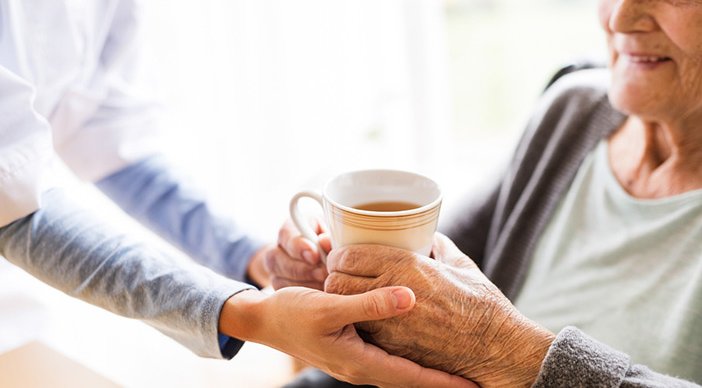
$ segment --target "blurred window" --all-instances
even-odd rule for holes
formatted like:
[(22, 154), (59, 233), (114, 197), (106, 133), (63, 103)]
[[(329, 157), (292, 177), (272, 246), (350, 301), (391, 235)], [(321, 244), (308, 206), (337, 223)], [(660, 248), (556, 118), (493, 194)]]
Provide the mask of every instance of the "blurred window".
[[(511, 154), (514, 143), (521, 132), (535, 103), (547, 82), (559, 67), (573, 61), (585, 58), (601, 60), (605, 57), (605, 41), (596, 14), (597, 0), (446, 0), (445, 7), (452, 117), (451, 139), (461, 150), (452, 164), (460, 167), (456, 172), (466, 168), (478, 175), (483, 174), (486, 164), (478, 161), (485, 160), (497, 165)], [(477, 164), (479, 168), (471, 168)]]

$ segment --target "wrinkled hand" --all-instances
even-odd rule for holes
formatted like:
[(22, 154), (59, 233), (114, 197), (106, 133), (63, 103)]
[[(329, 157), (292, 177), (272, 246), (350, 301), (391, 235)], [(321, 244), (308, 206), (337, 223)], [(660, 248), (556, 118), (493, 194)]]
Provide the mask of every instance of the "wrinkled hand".
[(382, 321), (363, 322), (355, 325), (364, 338), (393, 354), (407, 358), (427, 367), (438, 369), (470, 379), (484, 387), (497, 386), (530, 386), (536, 379), (542, 362), (554, 336), (520, 314), (498, 288), (489, 281), (469, 258), (458, 250), (446, 236), (436, 234), (433, 253), (436, 260), (392, 247), (373, 245), (357, 245), (333, 250), (327, 260), (329, 274), (324, 287), (327, 292), (343, 294), (356, 294), (387, 285), (408, 286), (416, 293), (416, 306), (410, 313)]
[(307, 288), (287, 287), (268, 296), (257, 291), (245, 291), (235, 295), (226, 302), (220, 320), (220, 332), (242, 339), (261, 343), (279, 349), (327, 372), (336, 378), (356, 384), (369, 384), (385, 387), (417, 387), (476, 388), (474, 384), (462, 378), (439, 371), (422, 367), (406, 359), (390, 355), (381, 349), (364, 342), (358, 335), (352, 323), (389, 318), (406, 313), (413, 308), (415, 301), (412, 290), (402, 287), (382, 288), (358, 295), (348, 296), (334, 295)]
[[(284, 223), (279, 232), (277, 247), (267, 251), (264, 260), (265, 267), (271, 277), (271, 285), (276, 289), (293, 286), (299, 286), (323, 290), (324, 281), (328, 274), (325, 264), (321, 261), (320, 254), (317, 246), (302, 236), (292, 222), (289, 220)], [(318, 220), (314, 228), (320, 239), (320, 245), (327, 253), (331, 248), (330, 236), (326, 233)]]

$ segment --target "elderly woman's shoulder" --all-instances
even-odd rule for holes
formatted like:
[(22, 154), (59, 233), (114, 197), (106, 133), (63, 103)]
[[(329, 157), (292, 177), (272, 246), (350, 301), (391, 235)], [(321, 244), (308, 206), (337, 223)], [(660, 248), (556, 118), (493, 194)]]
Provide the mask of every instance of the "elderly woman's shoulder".
[(542, 102), (547, 106), (555, 105), (572, 104), (586, 105), (599, 102), (606, 97), (610, 78), (609, 69), (601, 68), (590, 69), (573, 71), (558, 78), (544, 93), (542, 97)]
[[(581, 131), (580, 125), (591, 117), (604, 117), (609, 121), (614, 122), (620, 120), (621, 114), (612, 107), (607, 97), (610, 75), (608, 70), (603, 68), (580, 70), (562, 76), (549, 86), (536, 105), (526, 129), (525, 138), (525, 144), (530, 143), (529, 139), (548, 139), (553, 137), (555, 132), (570, 131)], [(578, 125), (570, 125), (570, 123), (578, 123)]]

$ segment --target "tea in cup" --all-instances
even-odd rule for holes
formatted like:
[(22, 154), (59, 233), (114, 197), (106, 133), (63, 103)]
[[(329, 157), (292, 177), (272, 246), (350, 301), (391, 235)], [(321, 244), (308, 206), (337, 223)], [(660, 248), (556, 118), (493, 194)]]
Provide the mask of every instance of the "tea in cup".
[(396, 170), (362, 170), (342, 174), (330, 180), (325, 186), (321, 194), (314, 191), (302, 191), (293, 196), (290, 203), (290, 212), (292, 220), (305, 238), (317, 243), (319, 239), (300, 212), (299, 200), (306, 197), (316, 200), (322, 207), (325, 220), (331, 234), (332, 248), (355, 244), (380, 244), (404, 249), (428, 256), (431, 251), (433, 236), (437, 226), (442, 197), (440, 188), (433, 180), (415, 173)]

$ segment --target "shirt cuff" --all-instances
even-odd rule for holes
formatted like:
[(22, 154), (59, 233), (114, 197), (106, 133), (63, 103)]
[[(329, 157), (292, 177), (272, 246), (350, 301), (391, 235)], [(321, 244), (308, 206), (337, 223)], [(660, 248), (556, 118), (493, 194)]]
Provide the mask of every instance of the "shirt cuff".
[[(219, 352), (222, 358), (229, 360), (233, 358), (243, 346), (245, 341), (240, 340), (234, 337), (231, 337), (225, 334), (220, 333), (217, 328), (216, 333), (216, 339)], [(246, 285), (233, 292), (226, 293), (226, 297), (220, 299), (221, 303), (216, 315), (217, 317), (216, 327), (218, 328), (219, 324), (219, 318), (221, 315), (221, 311), (227, 300), (243, 291), (254, 289), (256, 289), (250, 285)], [(210, 337), (214, 339), (214, 336)]]
[[(52, 151), (48, 147), (44, 155), (38, 156), (32, 160), (28, 161), (21, 167), (7, 172), (0, 165), (0, 227), (5, 226), (30, 214), (39, 209), (42, 204), (41, 200), (42, 194), (56, 186), (52, 174), (53, 162)], [(0, 150), (3, 157), (7, 157), (7, 150)], [(41, 149), (41, 145), (37, 145), (37, 150)]]
[(233, 358), (243, 346), (244, 342), (238, 339), (219, 333), (218, 338), (220, 347), (220, 351), (223, 358), (229, 360)]

